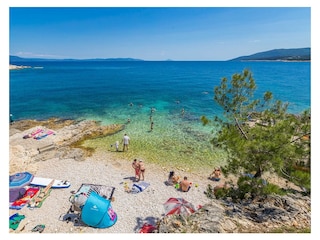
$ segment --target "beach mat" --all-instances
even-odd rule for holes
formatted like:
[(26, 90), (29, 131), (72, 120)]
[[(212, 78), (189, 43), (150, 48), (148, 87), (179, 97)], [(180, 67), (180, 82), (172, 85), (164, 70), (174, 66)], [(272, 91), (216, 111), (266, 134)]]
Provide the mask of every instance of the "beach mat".
[(37, 195), (33, 197), (31, 201), (28, 203), (28, 207), (32, 209), (33, 208), (40, 208), (45, 200), (50, 194), (52, 185), (54, 182), (54, 180), (52, 180), (50, 184), (47, 186), (43, 188), (41, 188)]
[(28, 207), (31, 208), (40, 208), (45, 200), (50, 194), (50, 193), (52, 190), (53, 189), (49, 189), (47, 193), (40, 197), (41, 198), (37, 197), (33, 198), (28, 204)]
[(145, 190), (145, 189), (151, 184), (143, 181), (140, 182), (136, 183), (133, 184), (131, 191), (131, 193), (139, 193)]

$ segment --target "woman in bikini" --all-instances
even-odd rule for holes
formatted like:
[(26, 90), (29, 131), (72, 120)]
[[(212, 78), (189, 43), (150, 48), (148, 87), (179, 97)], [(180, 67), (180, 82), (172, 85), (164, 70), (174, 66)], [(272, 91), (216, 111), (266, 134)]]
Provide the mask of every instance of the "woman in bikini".
[[(141, 160), (139, 160), (139, 171), (140, 169), (139, 182), (140, 180), (144, 181), (144, 177), (145, 169), (144, 162)], [(142, 176), (142, 180), (141, 178)]]

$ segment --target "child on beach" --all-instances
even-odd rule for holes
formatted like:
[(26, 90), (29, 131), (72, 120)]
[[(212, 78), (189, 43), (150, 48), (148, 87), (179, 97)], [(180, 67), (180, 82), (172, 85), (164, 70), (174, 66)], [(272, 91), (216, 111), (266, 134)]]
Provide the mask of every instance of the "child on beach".
[(119, 141), (116, 141), (115, 144), (116, 150), (118, 153), (119, 149)]
[[(114, 143), (117, 153), (119, 150), (119, 141), (116, 141), (115, 144)], [(111, 149), (113, 146), (113, 144), (111, 144)]]

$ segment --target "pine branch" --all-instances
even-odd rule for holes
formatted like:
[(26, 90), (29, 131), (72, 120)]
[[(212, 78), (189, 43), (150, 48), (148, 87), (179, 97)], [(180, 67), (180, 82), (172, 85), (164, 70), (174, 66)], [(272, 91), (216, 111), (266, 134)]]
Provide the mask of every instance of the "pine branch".
[(248, 139), (248, 138), (244, 131), (243, 130), (240, 125), (237, 118), (234, 116), (234, 118), (236, 122), (237, 126), (241, 133), (245, 138), (247, 141)]

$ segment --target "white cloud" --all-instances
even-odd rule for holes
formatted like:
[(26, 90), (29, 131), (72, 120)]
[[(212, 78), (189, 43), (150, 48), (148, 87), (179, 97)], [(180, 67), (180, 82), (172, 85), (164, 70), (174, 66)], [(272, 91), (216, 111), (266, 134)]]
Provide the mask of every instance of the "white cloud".
[(26, 52), (18, 52), (16, 53), (10, 55), (12, 55), (21, 57), (34, 58), (69, 58), (66, 56), (55, 55), (49, 54), (38, 53)]

